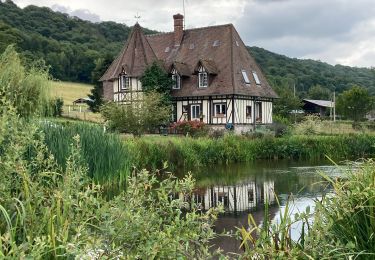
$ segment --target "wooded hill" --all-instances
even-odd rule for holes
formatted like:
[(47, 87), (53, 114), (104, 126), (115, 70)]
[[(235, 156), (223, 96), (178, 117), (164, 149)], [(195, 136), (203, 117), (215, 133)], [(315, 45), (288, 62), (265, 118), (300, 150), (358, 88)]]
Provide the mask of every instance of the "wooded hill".
[[(43, 7), (29, 6), (22, 9), (9, 0), (0, 3), (0, 53), (10, 44), (14, 44), (19, 52), (23, 54), (26, 65), (42, 58), (51, 68), (51, 74), (57, 79), (66, 81), (85, 82), (91, 82), (91, 73), (98, 59), (109, 55), (113, 57), (119, 53), (131, 30), (129, 26), (113, 22), (92, 23)], [(369, 89), (371, 93), (375, 94), (375, 74), (374, 70), (363, 68), (356, 68), (338, 65), (334, 66), (318, 61), (294, 59), (279, 55), (257, 47), (248, 47), (250, 51), (266, 74), (271, 84), (275, 86), (295, 86), (298, 93), (302, 95), (315, 85), (320, 85), (331, 90), (335, 89), (340, 92), (354, 84), (363, 86)], [(156, 32), (145, 28), (146, 34)]]

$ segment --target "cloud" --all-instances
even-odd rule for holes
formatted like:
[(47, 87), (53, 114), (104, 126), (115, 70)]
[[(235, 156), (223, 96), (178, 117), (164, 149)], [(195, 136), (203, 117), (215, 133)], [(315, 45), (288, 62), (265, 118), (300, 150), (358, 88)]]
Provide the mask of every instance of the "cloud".
[(51, 6), (51, 8), (52, 10), (60, 12), (69, 14), (71, 16), (75, 16), (80, 18), (81, 19), (93, 22), (99, 22), (101, 21), (99, 15), (93, 13), (86, 9), (82, 9), (72, 10), (68, 7), (62, 5), (56, 4), (55, 4)]
[(366, 58), (366, 54), (372, 54), (374, 50), (370, 43), (373, 39), (375, 28), (374, 20), (375, 4), (374, 0), (359, 0), (355, 1), (343, 0), (301, 0), (256, 0), (248, 2), (245, 11), (245, 15), (237, 21), (238, 30), (246, 43), (263, 47), (279, 53), (294, 57), (319, 59), (333, 64), (338, 63), (359, 66), (369, 66), (375, 62)]
[[(375, 32), (375, 0), (369, 0), (229, 0), (185, 0), (186, 18), (186, 28), (191, 28), (228, 23), (234, 23), (246, 45), (255, 45), (279, 53), (294, 57), (318, 59), (332, 64), (341, 63), (354, 66), (375, 66), (374, 58), (375, 52), (373, 45)], [(137, 12), (141, 17), (139, 21), (142, 26), (159, 31), (173, 31), (173, 24), (172, 15), (176, 13), (183, 13), (182, 0), (141, 0), (133, 1), (113, 0), (109, 1), (99, 0), (94, 1), (86, 0), (15, 0), (21, 7), (30, 4), (42, 6), (56, 7), (60, 10), (90, 21), (114, 21), (131, 25), (135, 24)]]

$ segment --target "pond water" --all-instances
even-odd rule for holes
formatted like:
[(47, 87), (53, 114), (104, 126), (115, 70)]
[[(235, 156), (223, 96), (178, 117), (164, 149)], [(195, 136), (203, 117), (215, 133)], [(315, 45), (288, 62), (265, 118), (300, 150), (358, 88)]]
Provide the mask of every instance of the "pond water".
[[(201, 204), (203, 209), (208, 209), (221, 203), (225, 209), (225, 213), (221, 215), (215, 225), (215, 231), (219, 233), (236, 233), (237, 227), (248, 226), (248, 214), (251, 213), (258, 224), (262, 222), (264, 215), (264, 204), (267, 200), (270, 205), (269, 209), (271, 217), (274, 221), (278, 220), (279, 212), (283, 210), (289, 195), (293, 193), (292, 208), (293, 214), (299, 211), (304, 211), (308, 205), (313, 211), (314, 201), (313, 200), (332, 190), (317, 172), (321, 171), (332, 177), (340, 176), (342, 172), (343, 168), (335, 166), (327, 166), (329, 163), (309, 163), (280, 161), (276, 162), (263, 161), (250, 164), (246, 164), (223, 166), (214, 166), (194, 171), (193, 175), (197, 181), (197, 188), (194, 193), (193, 197), (195, 201)], [(219, 247), (226, 252), (241, 253), (240, 246), (240, 241), (230, 236), (220, 236), (212, 242), (215, 248)], [(292, 229), (292, 237), (298, 237), (301, 227), (295, 226)], [(275, 196), (276, 193), (280, 202), (280, 206), (278, 206)]]

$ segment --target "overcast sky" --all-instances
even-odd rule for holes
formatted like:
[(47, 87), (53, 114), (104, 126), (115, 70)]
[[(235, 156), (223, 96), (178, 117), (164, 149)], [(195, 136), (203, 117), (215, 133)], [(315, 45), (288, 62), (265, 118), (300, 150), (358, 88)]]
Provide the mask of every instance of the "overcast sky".
[[(186, 27), (191, 28), (230, 23), (235, 25), (245, 43), (250, 46), (259, 46), (274, 52), (297, 58), (310, 58), (327, 62), (331, 64), (340, 64), (363, 67), (375, 67), (375, 0), (185, 0), (186, 20)], [(161, 31), (173, 31), (173, 24), (172, 15), (179, 12), (183, 12), (183, 0), (56, 0), (13, 0), (21, 7), (31, 4), (48, 7), (95, 22), (102, 21), (113, 21), (133, 25), (136, 21), (135, 17), (138, 13), (141, 17), (138, 22), (144, 27)]]

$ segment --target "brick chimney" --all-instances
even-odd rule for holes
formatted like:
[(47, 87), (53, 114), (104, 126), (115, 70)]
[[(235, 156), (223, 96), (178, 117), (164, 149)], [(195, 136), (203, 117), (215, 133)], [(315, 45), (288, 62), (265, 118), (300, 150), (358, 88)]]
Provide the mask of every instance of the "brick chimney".
[(180, 46), (181, 42), (182, 42), (183, 34), (183, 30), (184, 16), (180, 14), (177, 14), (173, 16), (174, 22), (174, 42), (175, 46)]

